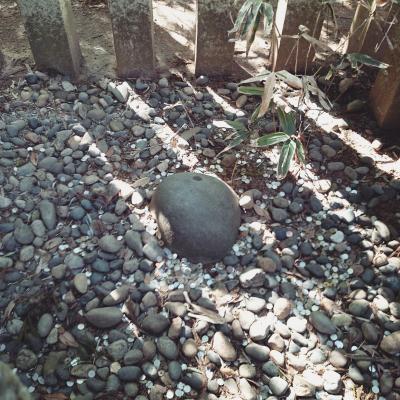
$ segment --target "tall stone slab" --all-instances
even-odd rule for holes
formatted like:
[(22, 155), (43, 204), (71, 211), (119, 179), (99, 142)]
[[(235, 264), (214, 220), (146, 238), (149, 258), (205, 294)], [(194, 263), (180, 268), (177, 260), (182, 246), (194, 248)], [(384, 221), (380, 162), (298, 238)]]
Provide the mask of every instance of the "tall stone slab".
[(271, 62), (273, 66), (275, 62), (275, 71), (286, 70), (295, 73), (306, 73), (312, 71), (312, 62), (315, 55), (315, 51), (308, 41), (302, 38), (299, 39), (288, 37), (298, 35), (299, 31), (299, 26), (302, 25), (309, 29), (309, 35), (319, 40), (321, 32), (324, 18), (320, 0), (278, 0), (277, 8), (275, 14), (275, 21), (273, 33), (275, 46), (272, 46), (271, 57)]
[(359, 2), (356, 9), (352, 23), (350, 28), (348, 44), (347, 49), (347, 53), (360, 52), (364, 45), (364, 43), (371, 25), (372, 20), (373, 21), (376, 8), (376, 1), (372, 0), (371, 2)]
[(154, 43), (153, 13), (152, 0), (109, 0), (109, 8), (111, 16), (114, 40), (114, 45), (116, 57), (117, 71), (118, 76), (124, 78), (149, 77), (154, 74), (155, 66)]
[(387, 48), (387, 40), (384, 39), (388, 30), (390, 31), (389, 26), (392, 16), (392, 7), (388, 4), (373, 0), (372, 3), (360, 2), (357, 7), (350, 30), (348, 45), (346, 51), (348, 53), (359, 52), (370, 56), (379, 59), (383, 57)]
[[(370, 93), (370, 104), (379, 125), (383, 128), (389, 130), (394, 130), (398, 131), (400, 128), (400, 20), (397, 21), (390, 30), (388, 35), (391, 42), (391, 46), (386, 46), (383, 61), (389, 64), (389, 68), (379, 72), (376, 80)], [(400, 6), (394, 6), (393, 15), (400, 15)]]
[(234, 51), (234, 43), (229, 41), (228, 32), (233, 26), (230, 16), (232, 4), (232, 0), (196, 0), (197, 9), (196, 40), (195, 65), (195, 75), (219, 76), (228, 75), (232, 72)]
[(79, 74), (82, 57), (78, 38), (75, 26), (70, 0), (19, 0), (19, 5), (24, 22), (34, 59), (38, 69), (54, 70), (63, 74), (76, 78)]

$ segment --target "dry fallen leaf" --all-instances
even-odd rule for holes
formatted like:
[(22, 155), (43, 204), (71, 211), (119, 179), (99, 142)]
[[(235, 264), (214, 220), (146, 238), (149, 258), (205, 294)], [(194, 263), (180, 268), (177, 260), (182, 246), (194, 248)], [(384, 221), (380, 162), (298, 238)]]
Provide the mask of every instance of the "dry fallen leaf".
[(221, 374), (225, 377), (223, 378), (232, 378), (237, 376), (238, 374), (238, 372), (234, 370), (233, 369), (226, 366), (222, 366), (220, 369)]
[(38, 162), (38, 158), (37, 153), (33, 152), (32, 152), (30, 156), (30, 160), (33, 165), (36, 166), (37, 166)]
[(9, 302), (5, 310), (4, 314), (4, 318), (7, 319), (9, 318), (16, 304), (14, 300), (13, 300)]
[(122, 310), (123, 313), (132, 321), (136, 321), (137, 318), (140, 312), (140, 311), (138, 308), (138, 304), (133, 302), (132, 299), (128, 299), (124, 304)]
[(67, 331), (64, 331), (64, 332), (60, 334), (59, 339), (60, 342), (65, 345), (71, 347), (78, 348), (79, 346), (79, 345), (76, 341), (72, 335), (72, 334)]
[(43, 395), (43, 399), (46, 400), (68, 400), (68, 397), (63, 393), (54, 393), (50, 394), (47, 394)]

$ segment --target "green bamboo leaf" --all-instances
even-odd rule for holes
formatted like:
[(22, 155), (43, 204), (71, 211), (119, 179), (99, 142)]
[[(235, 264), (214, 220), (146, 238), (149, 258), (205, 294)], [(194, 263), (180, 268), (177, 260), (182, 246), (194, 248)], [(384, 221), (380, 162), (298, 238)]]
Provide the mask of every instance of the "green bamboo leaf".
[(294, 112), (286, 113), (282, 108), (278, 108), (278, 115), (280, 123), (281, 126), (284, 132), (291, 136), (295, 134), (296, 134), (296, 121)]
[(264, 3), (262, 9), (264, 27), (264, 31), (266, 35), (270, 34), (272, 30), (274, 17), (274, 11), (272, 5), (269, 3)]
[[(283, 70), (275, 73), (276, 77), (277, 78), (283, 81), (289, 85), (290, 86), (296, 89), (302, 89), (303, 87), (303, 83), (301, 79), (285, 70)], [(271, 73), (269, 70), (265, 70), (265, 71), (253, 77), (247, 79), (240, 82), (240, 84), (247, 84), (265, 81)]]
[(247, 128), (241, 123), (237, 121), (225, 121), (226, 123), (236, 131), (239, 132), (246, 132), (247, 134)]
[(368, 66), (377, 68), (382, 69), (387, 69), (390, 65), (375, 59), (366, 54), (358, 53), (349, 53), (348, 55), (347, 53), (347, 58), (351, 64), (352, 68), (357, 68), (358, 64), (362, 64)]
[(252, 5), (247, 15), (241, 30), (239, 33), (241, 38), (245, 38), (248, 34), (252, 27), (252, 24), (254, 20), (257, 16), (256, 10), (260, 4), (261, 0), (252, 0)]
[(238, 88), (238, 92), (242, 94), (254, 96), (262, 96), (264, 93), (264, 88), (259, 87), (245, 86), (239, 86)]
[(261, 16), (259, 12), (259, 8), (255, 11), (254, 18), (251, 24), (251, 26), (247, 36), (246, 47), (246, 57), (248, 57), (248, 54), (253, 43), (255, 39), (255, 37), (261, 18)]
[(297, 137), (296, 140), (296, 154), (298, 159), (301, 164), (305, 164), (305, 153), (303, 145), (299, 139)]
[(268, 134), (261, 137), (257, 140), (257, 145), (261, 147), (262, 146), (271, 146), (280, 143), (285, 142), (291, 138), (285, 133), (283, 132), (276, 132), (274, 133)]
[(234, 26), (228, 33), (237, 33), (243, 24), (247, 14), (248, 14), (251, 9), (253, 2), (252, 0), (247, 0), (242, 6), (239, 11)]
[(258, 27), (260, 22), (261, 16), (260, 10), (263, 4), (263, 0), (254, 0), (254, 2), (251, 11), (251, 16), (249, 15), (247, 22), (245, 31), (243, 35), (246, 34), (246, 56), (247, 58), (251, 45), (253, 44)]
[(218, 155), (218, 156), (238, 146), (245, 141), (248, 137), (248, 131), (246, 127), (241, 123), (237, 121), (224, 121), (235, 131), (234, 135), (229, 143)]
[(251, 124), (252, 123), (255, 122), (258, 118), (261, 105), (261, 104), (257, 106), (252, 115), (250, 119)]
[(296, 143), (292, 140), (288, 140), (290, 141), (285, 142), (283, 146), (282, 145), (281, 153), (279, 158), (277, 171), (278, 179), (283, 179), (286, 177), (293, 159), (295, 153), (296, 147)]
[(240, 82), (240, 84), (245, 84), (254, 83), (266, 80), (266, 79), (271, 73), (270, 71), (266, 70), (266, 71), (255, 76), (247, 79)]

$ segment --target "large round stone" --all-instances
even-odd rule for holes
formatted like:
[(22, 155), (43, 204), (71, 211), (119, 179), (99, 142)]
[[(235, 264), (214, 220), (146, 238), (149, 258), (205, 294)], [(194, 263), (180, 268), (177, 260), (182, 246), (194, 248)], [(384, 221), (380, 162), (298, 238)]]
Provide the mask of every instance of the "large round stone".
[(193, 262), (201, 262), (205, 263), (218, 261), (226, 255), (236, 241), (240, 224), (240, 210), (237, 197), (233, 190), (220, 179), (207, 175), (192, 173), (179, 173), (168, 177), (162, 182), (154, 193), (150, 207), (157, 221), (163, 240), (173, 251)]

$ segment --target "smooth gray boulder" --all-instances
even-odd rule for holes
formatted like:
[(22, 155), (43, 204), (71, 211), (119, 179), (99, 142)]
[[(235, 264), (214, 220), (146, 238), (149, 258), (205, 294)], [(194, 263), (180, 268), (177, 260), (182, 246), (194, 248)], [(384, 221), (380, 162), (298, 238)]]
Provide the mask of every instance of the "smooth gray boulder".
[(167, 177), (159, 186), (153, 195), (150, 208), (157, 221), (160, 232), (165, 243), (173, 251), (193, 262), (209, 263), (219, 261), (228, 253), (237, 239), (240, 222), (240, 209), (237, 197), (233, 190), (220, 179), (207, 175), (192, 173), (180, 173)]

